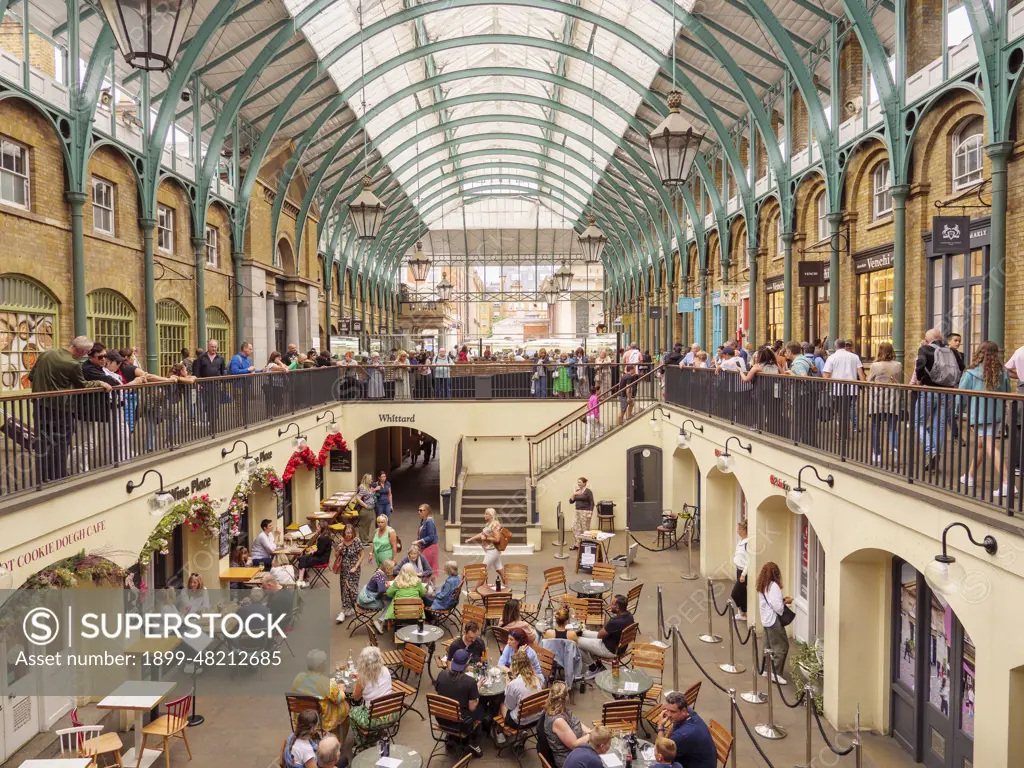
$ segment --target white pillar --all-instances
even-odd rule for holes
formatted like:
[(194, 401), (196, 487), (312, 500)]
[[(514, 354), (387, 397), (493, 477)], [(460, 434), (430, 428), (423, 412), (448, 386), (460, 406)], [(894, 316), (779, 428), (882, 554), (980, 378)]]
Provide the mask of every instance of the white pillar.
[(268, 298), (266, 305), (266, 333), (264, 337), (264, 346), (261, 353), (258, 349), (254, 351), (256, 359), (262, 363), (266, 361), (269, 357), (269, 352), (275, 348), (276, 341), (275, 332), (276, 325), (275, 302), (275, 298)]
[(285, 334), (285, 339), (286, 345), (292, 343), (299, 344), (301, 341), (299, 319), (299, 312), (298, 303), (293, 300), (286, 301)]

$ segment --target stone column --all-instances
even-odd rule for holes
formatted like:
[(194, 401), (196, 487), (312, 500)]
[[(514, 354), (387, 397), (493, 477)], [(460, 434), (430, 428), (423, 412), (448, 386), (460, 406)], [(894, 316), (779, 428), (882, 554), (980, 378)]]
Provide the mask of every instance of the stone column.
[[(757, 248), (753, 247), (747, 249), (747, 257), (749, 262), (748, 309), (747, 341), (753, 345), (755, 349), (759, 346), (757, 339), (757, 311), (758, 277)], [(766, 343), (770, 343), (774, 340), (765, 338)]]
[(783, 244), (784, 270), (784, 339), (788, 342), (794, 340), (792, 317), (793, 301), (792, 268), (792, 249), (794, 236), (792, 232), (783, 232), (781, 236)]
[(840, 337), (840, 303), (841, 299), (840, 256), (840, 243), (839, 230), (842, 213), (828, 213), (827, 220), (829, 225), (830, 239), (830, 316), (828, 337), (830, 344)]
[(285, 329), (285, 340), (286, 344), (293, 343), (298, 344), (300, 341), (300, 333), (298, 303), (293, 300), (288, 300), (286, 304)]
[(196, 342), (199, 347), (205, 348), (207, 341), (205, 309), (205, 265), (206, 242), (204, 237), (194, 236), (191, 241), (195, 252), (195, 295), (196, 317)]
[[(276, 301), (273, 297), (266, 300), (266, 332), (263, 338), (264, 346), (262, 354), (258, 350), (254, 352), (257, 360), (265, 361), (269, 356), (269, 352), (275, 348), (276, 340), (276, 324), (275, 305)], [(254, 347), (258, 343), (254, 341)]]
[(893, 199), (894, 245), (893, 256), (893, 323), (892, 336), (896, 360), (904, 364), (905, 342), (906, 290), (906, 203), (911, 187), (905, 184), (891, 187), (890, 191)]
[(144, 244), (144, 278), (146, 322), (146, 369), (150, 372), (159, 373), (158, 338), (156, 325), (155, 298), (155, 273), (153, 233), (156, 226), (156, 220), (152, 218), (139, 218), (140, 226), (143, 232)]

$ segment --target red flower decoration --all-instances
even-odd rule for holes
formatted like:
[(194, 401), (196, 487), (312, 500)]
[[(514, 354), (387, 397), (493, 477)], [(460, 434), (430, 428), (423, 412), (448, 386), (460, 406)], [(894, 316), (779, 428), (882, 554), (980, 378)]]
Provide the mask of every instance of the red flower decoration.
[(325, 466), (327, 462), (331, 450), (339, 450), (344, 451), (348, 450), (347, 444), (340, 433), (335, 433), (327, 435), (324, 443), (319, 452), (317, 460), (319, 466)]
[(303, 448), (295, 452), (290, 458), (286, 465), (281, 477), (281, 487), (290, 481), (298, 468), (301, 464), (305, 464), (308, 470), (312, 470), (320, 465), (316, 456), (308, 446), (304, 446)]

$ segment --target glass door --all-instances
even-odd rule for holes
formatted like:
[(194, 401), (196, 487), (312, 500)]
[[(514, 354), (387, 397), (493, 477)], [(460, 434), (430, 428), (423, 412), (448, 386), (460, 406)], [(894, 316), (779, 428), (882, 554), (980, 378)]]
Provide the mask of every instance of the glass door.
[(652, 446), (639, 446), (629, 450), (627, 454), (627, 482), (628, 486), (627, 513), (630, 530), (648, 531), (654, 530), (661, 521), (662, 505), (662, 453), (659, 448)]
[(985, 273), (988, 250), (986, 246), (967, 254), (954, 254), (936, 257), (929, 260), (928, 269), (928, 316), (932, 319), (931, 326), (941, 328), (944, 334), (959, 333), (962, 337), (963, 344), (961, 350), (966, 360), (970, 360), (974, 349), (986, 338), (987, 320), (985, 309)]

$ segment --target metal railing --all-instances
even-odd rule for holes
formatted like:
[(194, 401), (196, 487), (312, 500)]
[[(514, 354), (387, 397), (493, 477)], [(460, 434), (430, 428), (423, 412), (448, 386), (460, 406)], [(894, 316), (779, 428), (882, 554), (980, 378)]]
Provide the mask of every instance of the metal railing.
[(748, 383), (737, 374), (704, 369), (671, 367), (665, 371), (665, 401), (784, 441), (835, 456), (840, 460), (1001, 508), (1009, 516), (1022, 510), (1022, 481), (1020, 470), (1024, 456), (1024, 397), (1007, 394), (903, 385), (869, 383), (789, 375), (758, 374)]
[(285, 415), (333, 402), (337, 397), (340, 369), (331, 367), (295, 371), (202, 379), (193, 384), (174, 383), (146, 384), (116, 387), (109, 392), (94, 388), (42, 394), (17, 394), (0, 399), (0, 498), (43, 487), (71, 478), (205, 441), (221, 434), (280, 419)]

